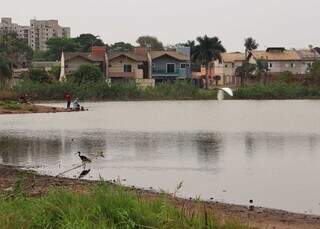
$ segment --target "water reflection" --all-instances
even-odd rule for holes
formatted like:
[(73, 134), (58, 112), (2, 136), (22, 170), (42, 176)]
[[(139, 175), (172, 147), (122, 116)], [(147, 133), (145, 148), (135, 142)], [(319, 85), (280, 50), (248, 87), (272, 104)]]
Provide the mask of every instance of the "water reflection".
[[(318, 204), (314, 203), (320, 190), (315, 174), (320, 173), (320, 168), (317, 164), (320, 160), (320, 136), (313, 134), (286, 134), (264, 133), (230, 133), (216, 132), (194, 133), (159, 133), (137, 132), (109, 131), (94, 130), (88, 131), (11, 131), (0, 131), (0, 163), (27, 166), (34, 166), (36, 170), (54, 175), (58, 174), (76, 167), (78, 170), (73, 170), (63, 175), (85, 179), (99, 179), (99, 175), (108, 180), (117, 179), (118, 176), (127, 180), (127, 184), (148, 187), (157, 187), (167, 190), (174, 188), (179, 181), (184, 180), (184, 188), (181, 193), (187, 197), (200, 195), (204, 198), (211, 198), (213, 193), (215, 198), (241, 204), (246, 204), (249, 197), (257, 200), (259, 205), (276, 208), (281, 208), (293, 211), (302, 212), (306, 209), (312, 209), (313, 213), (320, 213), (320, 208)], [(76, 154), (78, 150), (94, 160), (88, 168), (82, 169), (80, 160)], [(306, 194), (302, 197), (296, 198), (301, 192)]]
[(212, 167), (212, 165), (217, 164), (220, 158), (220, 153), (223, 152), (223, 138), (220, 134), (214, 133), (209, 133), (207, 134), (197, 134), (196, 138), (196, 142), (198, 159), (199, 161), (204, 163), (205, 168)]

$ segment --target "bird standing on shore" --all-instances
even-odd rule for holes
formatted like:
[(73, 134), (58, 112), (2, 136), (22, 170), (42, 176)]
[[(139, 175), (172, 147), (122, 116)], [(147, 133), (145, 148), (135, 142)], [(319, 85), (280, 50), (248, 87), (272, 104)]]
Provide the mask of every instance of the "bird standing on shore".
[(78, 153), (79, 157), (84, 164), (89, 163), (93, 162), (88, 158), (85, 156), (81, 155), (81, 154), (80, 150)]

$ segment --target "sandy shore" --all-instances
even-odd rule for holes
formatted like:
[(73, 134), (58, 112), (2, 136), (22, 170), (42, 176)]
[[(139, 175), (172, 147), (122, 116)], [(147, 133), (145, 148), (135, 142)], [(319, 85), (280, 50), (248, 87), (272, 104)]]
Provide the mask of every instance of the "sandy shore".
[[(220, 219), (233, 218), (251, 226), (254, 228), (283, 229), (303, 229), (307, 228), (316, 229), (320, 229), (320, 216), (316, 216), (291, 213), (285, 211), (255, 207), (253, 211), (249, 211), (247, 206), (241, 206), (229, 204), (225, 204), (216, 202), (203, 202), (203, 205), (212, 210), (216, 216), (220, 217)], [(0, 190), (3, 191), (13, 188), (17, 179), (23, 174), (27, 180), (25, 189), (23, 190), (29, 195), (36, 198), (44, 194), (52, 187), (61, 187), (81, 192), (85, 191), (90, 187), (99, 182), (93, 181), (83, 180), (63, 178), (39, 175), (31, 171), (22, 170), (9, 166), (0, 165)], [(199, 203), (195, 201), (176, 198), (168, 197), (175, 205), (186, 208), (193, 209), (198, 209)], [(149, 191), (139, 189), (127, 188), (129, 190), (140, 193), (146, 198), (156, 198), (159, 194)]]

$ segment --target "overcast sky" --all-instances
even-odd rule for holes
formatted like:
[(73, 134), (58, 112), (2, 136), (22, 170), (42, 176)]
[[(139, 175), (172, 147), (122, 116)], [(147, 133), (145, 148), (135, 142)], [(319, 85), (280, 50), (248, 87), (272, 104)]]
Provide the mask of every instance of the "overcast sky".
[(137, 37), (141, 35), (154, 35), (165, 44), (173, 44), (196, 38), (205, 34), (219, 37), (228, 51), (242, 50), (244, 38), (250, 36), (255, 38), (263, 49), (268, 46), (284, 46), (288, 48), (303, 48), (309, 45), (320, 46), (320, 30), (318, 26), (320, 19), (320, 0), (200, 0), (26, 0), (12, 0), (2, 1), (0, 9), (0, 17), (12, 17), (14, 21), (20, 24), (29, 24), (30, 18), (45, 19), (58, 19), (61, 25), (71, 27), (73, 37), (83, 33), (92, 33), (100, 36), (108, 44), (118, 41), (130, 42), (134, 44)]

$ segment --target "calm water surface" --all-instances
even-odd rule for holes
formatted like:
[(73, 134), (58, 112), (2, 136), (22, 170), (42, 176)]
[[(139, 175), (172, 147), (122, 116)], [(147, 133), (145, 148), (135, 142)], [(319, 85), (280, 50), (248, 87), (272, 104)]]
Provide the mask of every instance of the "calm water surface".
[[(179, 193), (183, 197), (200, 197), (206, 200), (211, 198), (223, 202), (239, 204), (248, 204), (249, 199), (254, 199), (256, 205), (312, 214), (320, 214), (320, 101), (189, 101), (185, 102), (128, 102), (84, 103), (91, 111), (78, 113), (14, 115), (0, 115), (0, 163), (30, 167), (42, 173), (55, 175), (81, 164), (75, 152), (81, 151), (95, 161), (87, 167), (91, 169), (86, 179), (96, 179), (100, 176), (107, 180), (126, 179), (122, 184), (170, 191), (174, 191), (178, 182), (183, 181), (183, 186)], [(79, 176), (81, 168), (69, 172), (64, 175), (70, 177)], [(104, 152), (104, 158), (99, 156), (100, 151)]]

